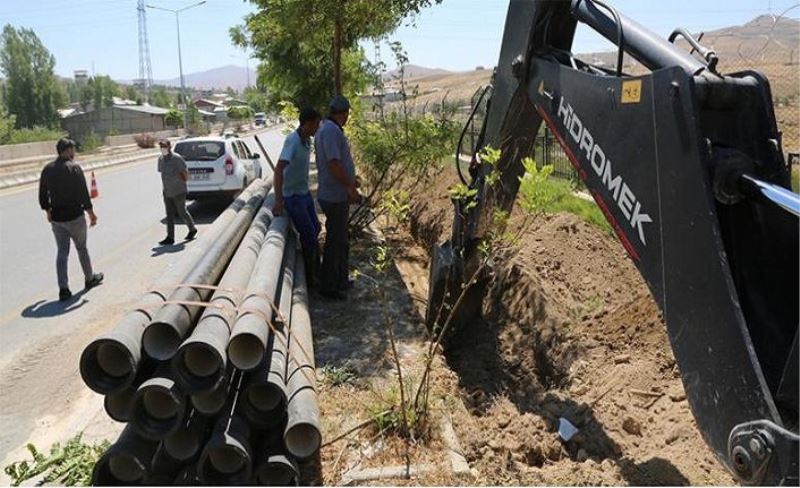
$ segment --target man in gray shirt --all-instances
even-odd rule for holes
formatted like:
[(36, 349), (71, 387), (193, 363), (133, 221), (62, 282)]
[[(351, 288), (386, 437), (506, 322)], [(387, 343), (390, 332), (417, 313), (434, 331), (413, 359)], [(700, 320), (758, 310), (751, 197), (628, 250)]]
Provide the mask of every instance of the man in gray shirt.
[(180, 216), (184, 223), (189, 227), (189, 231), (185, 238), (186, 241), (193, 240), (198, 233), (192, 217), (186, 209), (186, 204), (188, 172), (187, 166), (183, 157), (171, 151), (171, 142), (163, 138), (159, 143), (162, 154), (158, 160), (158, 170), (161, 174), (166, 215), (167, 237), (158, 243), (163, 246), (174, 244), (174, 218), (176, 214)]
[(321, 125), (315, 136), (315, 148), (318, 171), (318, 201), (326, 217), (326, 234), (320, 278), (320, 293), (325, 297), (338, 300), (346, 298), (343, 292), (352, 287), (348, 278), (349, 264), (349, 239), (348, 224), (350, 203), (356, 203), (359, 198), (354, 167), (349, 142), (343, 129), (349, 117), (350, 103), (344, 96), (338, 95), (331, 99), (329, 117)]

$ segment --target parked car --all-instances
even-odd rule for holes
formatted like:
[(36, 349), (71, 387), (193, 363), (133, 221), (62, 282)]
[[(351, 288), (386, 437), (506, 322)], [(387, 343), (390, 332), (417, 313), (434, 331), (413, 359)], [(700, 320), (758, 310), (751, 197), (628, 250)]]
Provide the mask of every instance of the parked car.
[(230, 198), (234, 198), (254, 180), (263, 176), (259, 153), (253, 153), (244, 141), (237, 137), (199, 137), (182, 140), (176, 143), (174, 151), (182, 156), (186, 161), (189, 173), (187, 185), (188, 192), (187, 199), (192, 200), (222, 196)]
[(267, 121), (266, 114), (262, 112), (259, 112), (254, 114), (254, 120), (255, 126), (265, 126)]

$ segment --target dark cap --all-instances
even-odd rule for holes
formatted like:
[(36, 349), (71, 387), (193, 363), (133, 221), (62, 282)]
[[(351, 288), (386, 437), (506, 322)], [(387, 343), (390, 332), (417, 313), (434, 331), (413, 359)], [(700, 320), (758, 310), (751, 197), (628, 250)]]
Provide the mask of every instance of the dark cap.
[(160, 141), (159, 139), (158, 145), (161, 147), (169, 147), (171, 146), (171, 142), (167, 139), (161, 139)]
[(71, 139), (67, 138), (62, 138), (57, 141), (56, 148), (59, 154), (66, 150), (70, 148), (74, 148), (77, 146), (75, 141)]
[(350, 109), (350, 104), (347, 98), (342, 95), (335, 95), (331, 100), (329, 104), (329, 108), (331, 113), (341, 113), (346, 111)]
[(312, 121), (320, 119), (321, 117), (320, 113), (312, 107), (305, 107), (300, 111), (299, 116), (299, 121), (301, 125), (308, 121)]

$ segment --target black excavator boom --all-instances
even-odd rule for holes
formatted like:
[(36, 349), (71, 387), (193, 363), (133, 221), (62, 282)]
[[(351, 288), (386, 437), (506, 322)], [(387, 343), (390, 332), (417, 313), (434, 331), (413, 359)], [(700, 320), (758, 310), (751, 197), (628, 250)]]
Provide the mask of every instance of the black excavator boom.
[[(501, 148), (501, 185), (490, 189), (484, 184), (488, 167), (474, 166), (470, 185), (477, 190), (478, 205), (468, 210), (458, 208), (451, 240), (434, 250), (428, 310), (438, 311), (443, 300), (456, 295), (477, 258), (477, 247), (493, 208), (511, 209), (518, 190), (522, 158), (533, 154), (534, 140), (542, 122), (552, 131), (649, 287), (664, 316), (671, 345), (697, 425), (708, 445), (739, 480), (747, 484), (798, 484), (798, 268), (799, 196), (790, 191), (790, 173), (784, 158), (768, 80), (757, 71), (723, 74), (716, 71), (717, 55), (679, 29), (670, 38), (684, 36), (695, 49), (695, 55), (658, 36), (598, 0), (510, 0), (499, 63), (495, 71), (480, 145)], [(577, 22), (583, 22), (613, 42), (620, 51), (616, 69), (590, 65), (572, 56), (571, 47)], [(456, 324), (480, 311), (481, 282), (468, 291), (472, 295), (456, 313)], [(635, 58), (650, 72), (634, 76), (622, 73), (622, 52)]]

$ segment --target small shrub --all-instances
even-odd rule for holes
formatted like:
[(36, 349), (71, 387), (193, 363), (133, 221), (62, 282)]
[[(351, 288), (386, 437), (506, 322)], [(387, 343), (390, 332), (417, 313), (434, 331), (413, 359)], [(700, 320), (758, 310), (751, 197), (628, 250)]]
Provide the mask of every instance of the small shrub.
[(327, 387), (334, 387), (344, 385), (353, 384), (357, 381), (358, 377), (357, 371), (348, 364), (346, 363), (340, 366), (332, 365), (326, 365), (321, 368), (321, 384)]
[(0, 117), (0, 144), (17, 144), (56, 140), (64, 136), (64, 132), (60, 130), (37, 126), (32, 128), (14, 129), (14, 125), (15, 117), (12, 115), (5, 118)]
[(183, 114), (179, 111), (175, 109), (170, 109), (165, 116), (165, 124), (169, 126), (177, 128), (183, 125)]
[(82, 434), (78, 434), (67, 442), (63, 447), (58, 443), (54, 444), (47, 455), (41, 452), (32, 444), (28, 444), (27, 448), (33, 459), (14, 462), (4, 468), (5, 473), (10, 477), (12, 486), (18, 486), (25, 481), (45, 473), (43, 481), (48, 484), (53, 484), (67, 486), (87, 486), (91, 484), (91, 478), (93, 467), (109, 446), (109, 442), (90, 444), (84, 443), (81, 438)]
[(139, 148), (151, 148), (155, 147), (156, 141), (155, 136), (151, 133), (141, 133), (143, 134), (135, 135), (134, 139)]
[(79, 147), (79, 152), (89, 152), (94, 150), (102, 146), (103, 142), (101, 138), (93, 131), (91, 131), (81, 139)]

